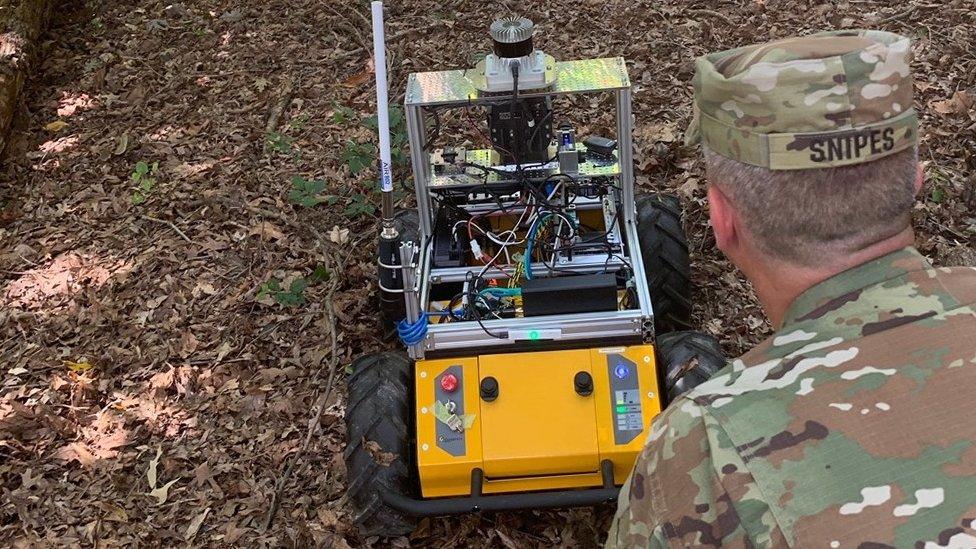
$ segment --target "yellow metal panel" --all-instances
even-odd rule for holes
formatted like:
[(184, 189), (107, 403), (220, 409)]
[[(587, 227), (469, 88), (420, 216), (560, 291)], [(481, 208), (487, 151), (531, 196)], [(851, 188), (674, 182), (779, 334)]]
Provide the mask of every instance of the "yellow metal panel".
[(600, 473), (585, 473), (577, 474), (559, 475), (486, 480), (483, 487), (483, 493), (489, 494), (567, 489), (593, 487), (598, 487), (602, 485), (602, 479)]
[[(423, 498), (470, 495), (470, 472), (478, 466), (485, 471), (484, 494), (593, 487), (603, 484), (598, 472), (600, 460), (609, 459), (614, 463), (615, 484), (624, 481), (645, 441), (649, 425), (661, 408), (653, 345), (493, 355), (451, 359), (418, 361), (416, 366), (417, 422), (417, 455)], [(463, 372), (464, 413), (473, 415), (473, 421), (463, 432), (465, 450), (463, 455), (453, 456), (437, 446), (437, 420), (434, 416), (435, 386), (438, 375), (455, 366)], [(624, 444), (618, 444), (614, 436), (615, 414), (610, 374), (616, 357), (622, 357), (634, 367), (639, 393), (641, 431)], [(480, 380), (490, 374), (499, 380), (499, 398), (493, 402), (481, 402), (478, 388)], [(594, 379), (594, 393), (589, 398), (576, 395), (572, 379), (578, 371), (588, 371)]]
[[(615, 484), (622, 484), (629, 474), (638, 454), (644, 446), (651, 421), (661, 412), (661, 398), (657, 381), (655, 353), (652, 344), (639, 346), (591, 349), (590, 353), (593, 366), (596, 412), (598, 427), (598, 437), (601, 461), (607, 459), (613, 461)], [(641, 409), (641, 423), (643, 431), (627, 443), (617, 444), (615, 440), (614, 431), (613, 395), (611, 390), (609, 360), (615, 355), (624, 357), (630, 362), (636, 365), (636, 373), (638, 380)]]
[[(478, 391), (478, 357), (417, 361), (415, 378), (416, 390), (417, 459), (422, 495), (427, 498), (447, 496), (470, 495), (471, 470), (482, 467), (481, 428), (478, 408), (480, 403)], [(463, 385), (457, 390), (463, 393), (466, 414), (474, 414), (474, 422), (459, 435), (464, 437), (465, 453), (461, 456), (453, 456), (438, 446), (435, 412), (435, 385), (438, 375), (453, 366), (459, 366), (463, 372)]]
[(599, 468), (599, 452), (597, 443), (594, 395), (580, 397), (574, 389), (574, 376), (581, 371), (590, 372), (590, 359), (588, 350), (561, 351), (489, 355), (480, 357), (480, 379), (491, 376), (498, 380), (499, 394), (495, 401), (481, 403), (481, 421), (485, 477), (497, 478), (596, 472)]

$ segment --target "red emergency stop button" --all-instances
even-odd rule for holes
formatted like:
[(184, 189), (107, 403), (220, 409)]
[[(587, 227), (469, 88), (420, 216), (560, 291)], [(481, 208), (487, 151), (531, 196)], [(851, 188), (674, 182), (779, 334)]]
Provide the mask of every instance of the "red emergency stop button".
[(441, 387), (444, 391), (449, 393), (453, 392), (457, 389), (458, 383), (458, 378), (454, 374), (448, 373), (441, 377), (440, 382)]

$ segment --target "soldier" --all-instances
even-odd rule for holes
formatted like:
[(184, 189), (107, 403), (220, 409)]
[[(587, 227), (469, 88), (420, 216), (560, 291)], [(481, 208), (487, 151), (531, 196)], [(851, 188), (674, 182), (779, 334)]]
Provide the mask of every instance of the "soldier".
[(976, 386), (976, 269), (934, 267), (914, 249), (910, 212), (922, 178), (917, 166), (917, 118), (913, 106), (909, 39), (883, 31), (840, 31), (734, 49), (698, 58), (694, 83), (698, 135), (705, 153), (711, 221), (718, 246), (750, 279), (777, 333), (676, 401), (655, 421), (646, 446), (624, 488), (607, 544), (635, 546), (976, 547), (976, 407), (968, 390)]

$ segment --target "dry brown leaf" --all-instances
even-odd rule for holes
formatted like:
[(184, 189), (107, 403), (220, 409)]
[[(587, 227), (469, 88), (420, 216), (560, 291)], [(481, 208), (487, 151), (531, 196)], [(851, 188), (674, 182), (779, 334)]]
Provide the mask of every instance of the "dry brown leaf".
[(340, 229), (339, 225), (334, 225), (328, 234), (330, 241), (337, 244), (346, 244), (349, 240), (349, 236), (350, 232), (348, 228), (344, 228)]
[(175, 379), (175, 369), (171, 367), (164, 371), (153, 375), (149, 382), (151, 388), (158, 390), (165, 390), (173, 386)]
[(124, 154), (128, 148), (130, 138), (128, 133), (123, 133), (116, 139), (116, 145), (112, 153), (117, 156)]
[(59, 132), (68, 127), (68, 123), (61, 120), (55, 120), (45, 125), (44, 128), (47, 132), (55, 133)]
[(929, 103), (929, 107), (936, 112), (944, 115), (965, 113), (973, 104), (975, 98), (969, 95), (966, 91), (961, 90), (955, 92), (951, 98), (946, 100), (932, 101)]
[(279, 241), (285, 239), (284, 233), (276, 226), (272, 223), (267, 221), (262, 221), (252, 227), (248, 233), (251, 236), (260, 236), (263, 240), (271, 239)]
[(339, 521), (338, 514), (333, 510), (323, 506), (320, 506), (316, 511), (319, 520), (323, 527), (327, 529), (334, 529)]
[(667, 123), (663, 124), (653, 124), (647, 125), (645, 130), (640, 133), (644, 136), (652, 141), (669, 143), (677, 140), (678, 132), (677, 125), (674, 123)]
[(64, 360), (63, 363), (73, 372), (79, 373), (84, 372), (93, 368), (93, 365), (87, 361), (83, 360), (78, 362), (68, 361), (70, 360)]
[(130, 520), (125, 509), (113, 503), (101, 502), (97, 505), (106, 513), (103, 517), (103, 520), (110, 522), (126, 523)]
[(157, 505), (162, 505), (167, 501), (168, 497), (168, 492), (171, 486), (176, 483), (180, 479), (174, 479), (162, 486), (151, 491), (149, 495), (157, 499)]
[(90, 451), (82, 442), (75, 442), (63, 447), (54, 455), (58, 458), (69, 462), (74, 460), (79, 462), (82, 466), (87, 467), (97, 460), (97, 456)]
[(372, 76), (372, 71), (367, 70), (356, 74), (348, 78), (342, 82), (342, 85), (349, 88), (355, 88), (370, 80)]
[(213, 295), (218, 292), (212, 283), (202, 281), (197, 283), (196, 291), (206, 295)]
[(217, 355), (214, 362), (220, 362), (229, 354), (233, 347), (229, 343), (225, 341), (218, 347)]
[(191, 332), (187, 331), (182, 334), (180, 342), (180, 357), (185, 359), (193, 354), (199, 346), (199, 341)]
[(212, 471), (208, 463), (202, 463), (194, 469), (194, 482), (196, 486), (201, 487), (212, 478)]
[(157, 481), (157, 469), (159, 461), (162, 455), (161, 447), (157, 447), (157, 451), (156, 455), (150, 462), (147, 471), (147, 478), (150, 488), (153, 489), (156, 487)]
[(236, 523), (231, 523), (227, 525), (225, 531), (223, 541), (228, 544), (233, 544), (237, 542), (243, 534), (249, 530), (246, 528), (239, 528)]
[(396, 459), (397, 455), (389, 452), (384, 452), (379, 444), (374, 441), (364, 439), (364, 446), (370, 454), (375, 462), (380, 465), (385, 467), (390, 465)]
[(192, 540), (196, 535), (210, 511), (210, 507), (207, 507), (204, 511), (195, 516), (188, 526), (184, 536), (185, 540), (188, 541)]
[[(91, 443), (99, 449), (100, 457), (108, 457), (110, 456), (100, 455), (127, 445), (129, 442), (128, 432), (123, 429), (118, 429), (109, 434), (98, 436)], [(118, 452), (113, 452), (112, 458)]]
[(688, 199), (693, 198), (696, 191), (700, 190), (703, 186), (699, 179), (692, 177), (678, 188), (678, 193)]

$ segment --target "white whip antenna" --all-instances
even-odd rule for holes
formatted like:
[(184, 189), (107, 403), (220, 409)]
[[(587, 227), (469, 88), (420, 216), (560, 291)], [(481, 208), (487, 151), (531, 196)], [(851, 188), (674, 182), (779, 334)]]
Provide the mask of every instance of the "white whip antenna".
[[(378, 0), (371, 2), (374, 57), (374, 64), (376, 87), (380, 161), (380, 188), (383, 193), (392, 193), (393, 188), (391, 162), (391, 150), (389, 120), (387, 69), (385, 45), (383, 2)], [(388, 213), (392, 219), (392, 211), (384, 213), (384, 219)], [(392, 196), (390, 196), (390, 205), (392, 208)], [(388, 199), (384, 198), (384, 207)]]

